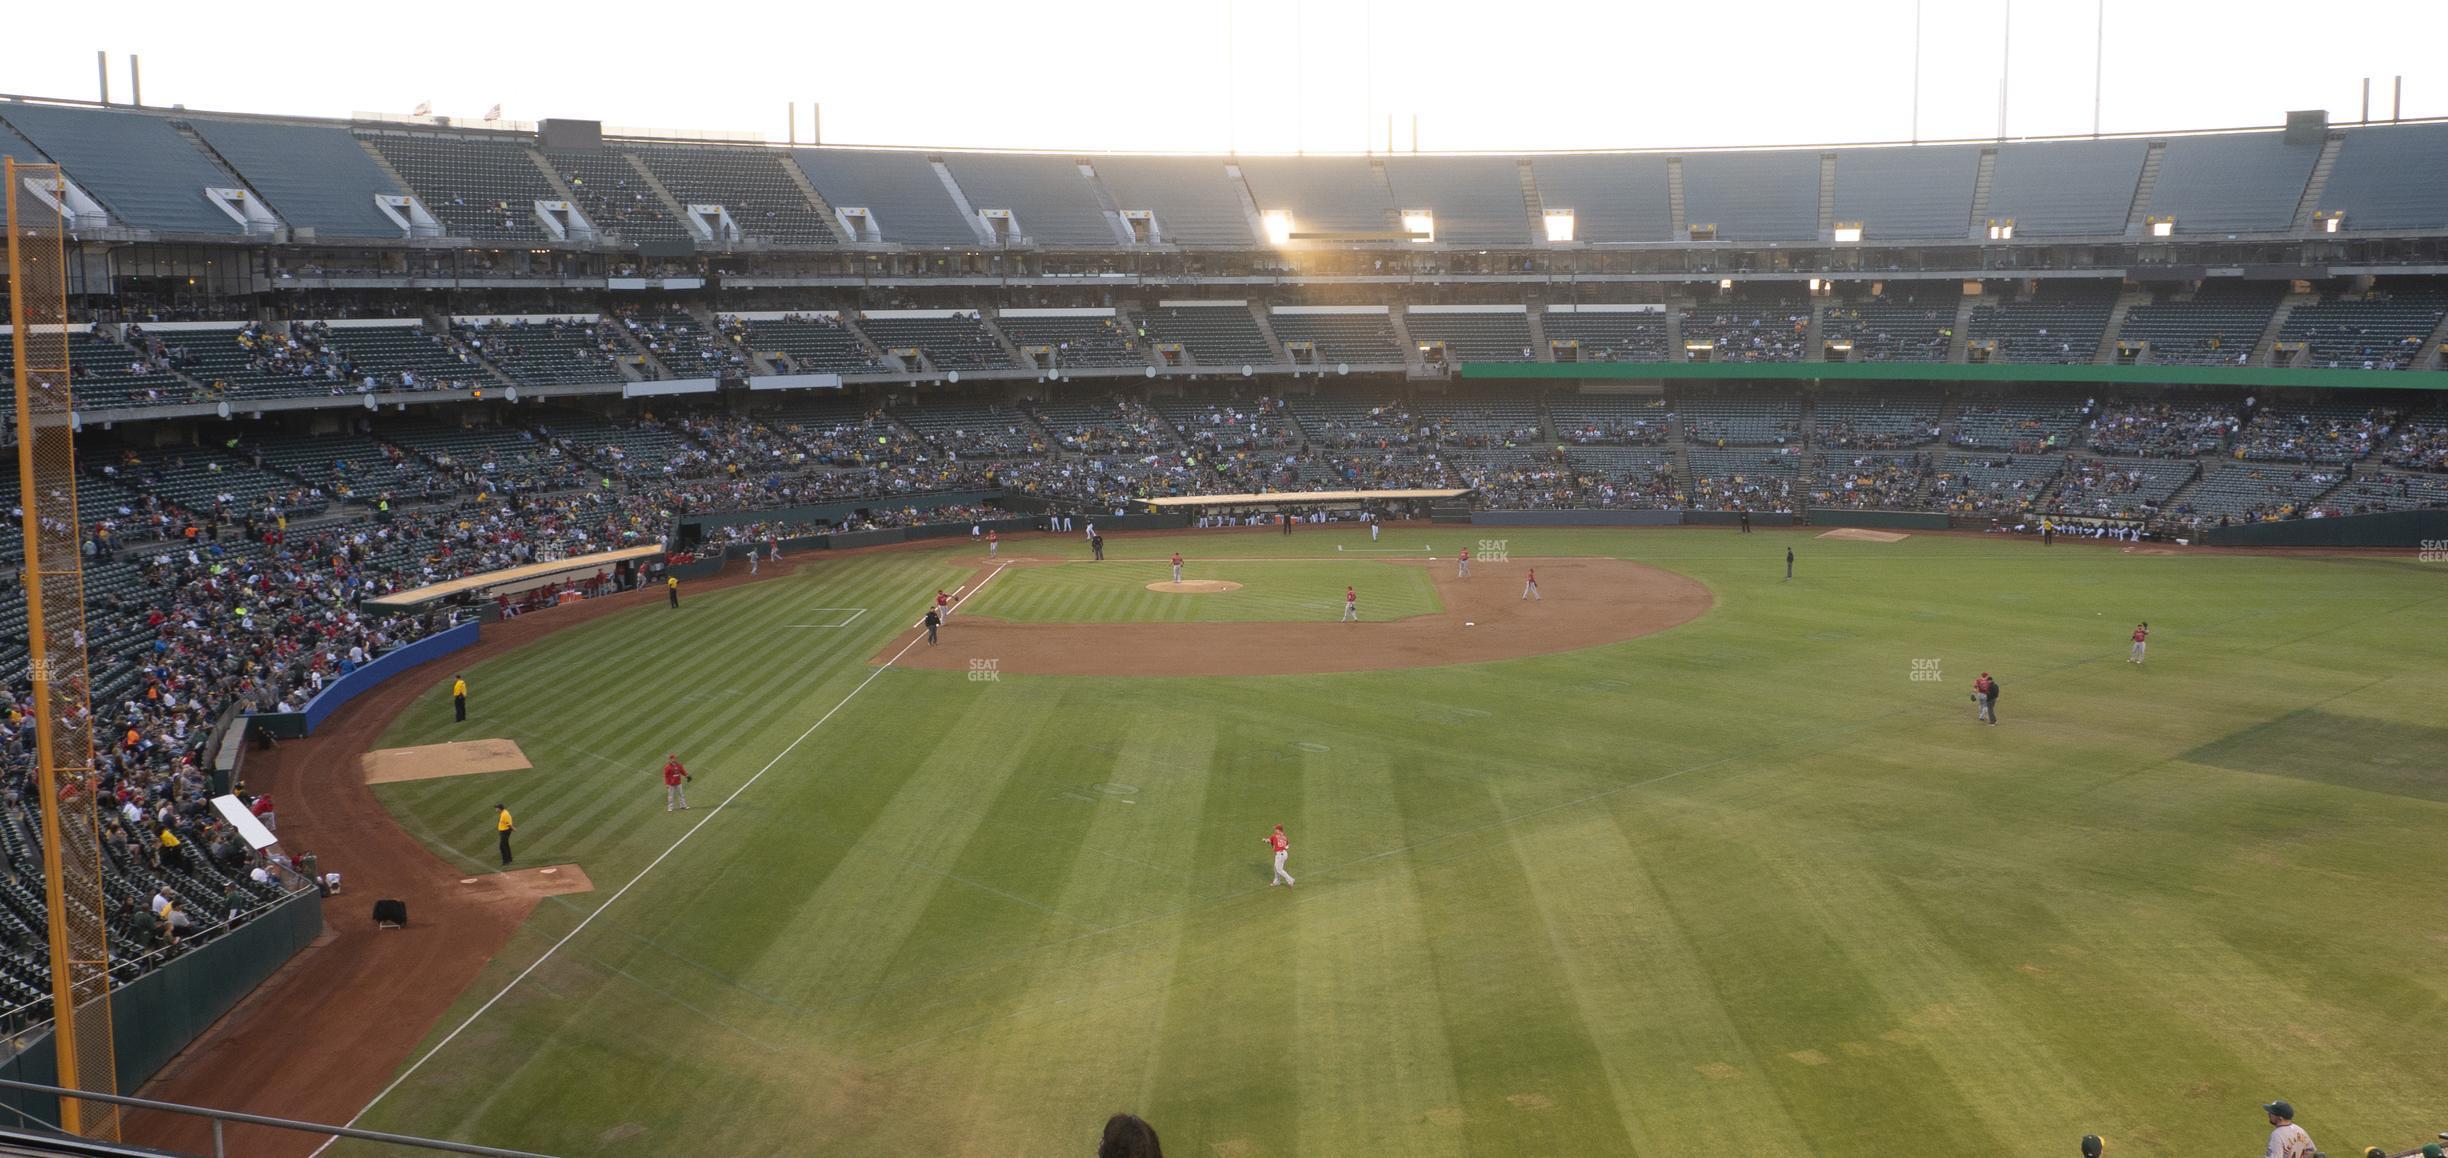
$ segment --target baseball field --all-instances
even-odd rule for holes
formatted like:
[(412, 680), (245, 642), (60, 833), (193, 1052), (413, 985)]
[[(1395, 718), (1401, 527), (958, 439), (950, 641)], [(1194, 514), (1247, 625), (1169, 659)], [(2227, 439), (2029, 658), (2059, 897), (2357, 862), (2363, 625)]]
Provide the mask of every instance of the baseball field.
[[(1178, 1155), (1742, 1154), (2061, 1154), (2095, 1131), (2119, 1154), (2245, 1153), (2268, 1132), (2256, 1103), (2286, 1097), (2330, 1153), (2419, 1141), (2438, 1129), (2438, 1035), (2448, 1024), (2448, 894), (2435, 852), (2448, 825), (2448, 565), (2385, 556), (2267, 558), (1946, 535), (1867, 543), (1794, 532), (1502, 530), (1420, 527), (1113, 538), (1101, 563), (1074, 538), (1020, 537), (994, 565), (968, 543), (809, 560), (771, 579), (594, 619), (470, 668), (471, 720), (452, 724), (445, 674), (399, 717), (380, 747), (507, 738), (532, 768), (378, 785), (396, 822), (473, 878), (497, 870), (492, 804), (513, 808), (520, 866), (581, 865), (594, 891), (547, 897), (437, 1025), (362, 1125), (560, 1154), (1086, 1154), (1109, 1112), (1140, 1112)], [(909, 629), (939, 587), (965, 599), (934, 646)], [(689, 811), (666, 813), (658, 769), (671, 752), (692, 769)], [(1160, 592), (1172, 551), (1228, 592)], [(1285, 824), (1296, 888), (1271, 888), (1265, 835)], [(1976, 724), (1968, 687), (1984, 671), (2000, 680), (1999, 727)], [(2148, 662), (2124, 663), (2136, 620), (2152, 624)], [(1358, 590), (1362, 623), (1338, 624), (1346, 584)]]

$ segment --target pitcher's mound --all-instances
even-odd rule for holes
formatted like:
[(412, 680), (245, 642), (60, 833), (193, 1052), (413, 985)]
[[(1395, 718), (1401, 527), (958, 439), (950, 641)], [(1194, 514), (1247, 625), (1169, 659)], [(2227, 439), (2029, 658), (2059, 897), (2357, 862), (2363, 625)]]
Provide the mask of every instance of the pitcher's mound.
[(372, 751), (360, 758), (368, 785), (470, 774), (527, 769), (532, 766), (514, 740), (498, 738)]
[(1886, 543), (1900, 542), (1910, 537), (1906, 534), (1871, 530), (1858, 528), (1839, 528), (1822, 533), (1817, 538)]
[(1186, 580), (1181, 582), (1163, 581), (1146, 584), (1148, 590), (1166, 593), (1220, 593), (1241, 589), (1243, 585), (1237, 582), (1210, 580)]

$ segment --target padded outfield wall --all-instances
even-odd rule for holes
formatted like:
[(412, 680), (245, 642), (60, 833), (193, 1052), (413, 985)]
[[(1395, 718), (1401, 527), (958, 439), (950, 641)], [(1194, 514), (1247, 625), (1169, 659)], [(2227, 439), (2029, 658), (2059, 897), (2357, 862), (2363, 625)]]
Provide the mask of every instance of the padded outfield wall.
[(2448, 578), (2448, 511), (2435, 509), (2242, 524), (2203, 531), (2199, 541), (2208, 546), (2235, 547), (2396, 548), (2431, 552), (2431, 560), (2443, 564), (2443, 576)]
[[(310, 889), (279, 902), (234, 929), (114, 990), (111, 996), (118, 1090), (135, 1091), (323, 933), (323, 899)], [(39, 1084), (56, 1084), (57, 1070), (50, 1030), (44, 1027), (18, 1054), (0, 1062), (0, 1078)], [(23, 1125), (28, 1118), (53, 1126), (59, 1121), (56, 1099), (29, 1091), (0, 1091), (0, 1113), (13, 1125)]]

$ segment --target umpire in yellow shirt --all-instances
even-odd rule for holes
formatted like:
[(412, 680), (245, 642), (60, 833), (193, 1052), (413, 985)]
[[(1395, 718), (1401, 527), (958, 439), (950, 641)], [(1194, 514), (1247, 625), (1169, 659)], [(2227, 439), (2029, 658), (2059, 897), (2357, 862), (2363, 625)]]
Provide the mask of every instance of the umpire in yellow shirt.
[(455, 677), (451, 690), (455, 713), (455, 722), (464, 722), (467, 717), (467, 701), (468, 685), (463, 675)]
[(497, 803), (497, 831), (502, 865), (506, 867), (512, 863), (513, 859), (511, 844), (511, 837), (515, 829), (513, 818), (505, 804)]

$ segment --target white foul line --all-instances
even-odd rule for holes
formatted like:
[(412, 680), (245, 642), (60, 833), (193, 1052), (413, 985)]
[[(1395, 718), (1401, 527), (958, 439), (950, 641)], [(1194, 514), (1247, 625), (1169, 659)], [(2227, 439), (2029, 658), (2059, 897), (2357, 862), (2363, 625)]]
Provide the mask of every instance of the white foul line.
[(863, 608), (803, 608), (802, 612), (850, 612), (849, 617), (840, 623), (813, 624), (809, 623), (797, 623), (785, 625), (794, 628), (842, 628), (848, 626), (862, 616), (869, 609)]
[[(643, 868), (626, 883), (471, 1014), (465, 1020), (398, 1075), (345, 1124), (352, 1127), (421, 1068), (591, 924), (733, 802), (839, 712), (919, 642), (915, 636), (833, 706)], [(953, 600), (956, 607), (983, 589), (1009, 565), (999, 562), (988, 576)], [(309, 1158), (318, 1158), (340, 1137), (334, 1134), (309, 1154)], [(923, 617), (911, 626), (924, 625)]]

